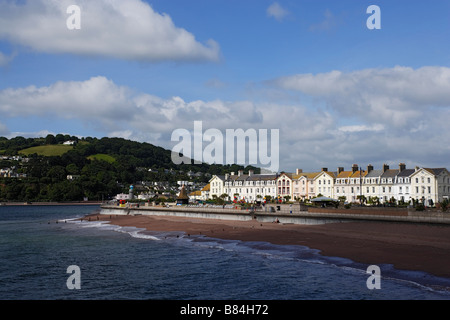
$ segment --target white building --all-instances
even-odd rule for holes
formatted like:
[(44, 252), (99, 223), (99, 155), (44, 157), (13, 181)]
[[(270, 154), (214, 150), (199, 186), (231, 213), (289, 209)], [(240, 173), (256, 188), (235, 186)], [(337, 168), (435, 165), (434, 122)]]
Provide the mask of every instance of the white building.
[(329, 172), (327, 168), (322, 168), (322, 171), (316, 175), (313, 179), (315, 187), (316, 195), (322, 194), (323, 196), (331, 198), (335, 198), (334, 189), (334, 184), (336, 176), (334, 172)]
[(443, 168), (422, 168), (416, 167), (414, 173), (410, 175), (411, 185), (411, 198), (423, 202), (427, 206), (432, 206), (446, 198), (450, 198), (450, 175), (447, 169)]
[(223, 176), (214, 176), (210, 181), (210, 199), (214, 196), (219, 197), (223, 194), (227, 194), (227, 200), (234, 200), (238, 201), (242, 200), (246, 202), (263, 201), (268, 196), (275, 199), (277, 195), (276, 186), (276, 174), (255, 174), (251, 169), (248, 174), (244, 174), (242, 170), (240, 170), (237, 175), (233, 172), (232, 172)]

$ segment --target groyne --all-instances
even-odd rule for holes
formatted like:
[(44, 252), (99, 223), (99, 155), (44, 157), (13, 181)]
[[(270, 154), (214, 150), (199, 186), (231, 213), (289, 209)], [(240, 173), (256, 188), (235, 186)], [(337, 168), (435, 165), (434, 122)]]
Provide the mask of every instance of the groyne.
[(110, 215), (141, 215), (164, 216), (174, 216), (190, 218), (248, 221), (254, 219), (261, 222), (278, 222), (284, 224), (320, 224), (334, 222), (357, 221), (363, 220), (368, 221), (381, 221), (398, 222), (421, 223), (444, 224), (450, 224), (450, 213), (438, 213), (420, 212), (404, 210), (397, 211), (393, 210), (364, 210), (358, 211), (358, 209), (346, 210), (339, 210), (314, 208), (314, 210), (306, 211), (295, 210), (290, 207), (276, 208), (269, 210), (271, 208), (257, 209), (248, 209), (244, 210), (233, 207), (227, 207), (215, 206), (211, 207), (191, 206), (134, 206), (120, 207), (116, 205), (101, 205), (101, 214)]

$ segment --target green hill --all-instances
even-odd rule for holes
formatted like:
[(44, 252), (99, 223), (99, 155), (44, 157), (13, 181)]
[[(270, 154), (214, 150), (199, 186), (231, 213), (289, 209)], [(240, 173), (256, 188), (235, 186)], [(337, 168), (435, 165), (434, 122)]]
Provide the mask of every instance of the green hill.
[(91, 160), (101, 160), (105, 161), (109, 163), (113, 163), (117, 160), (112, 156), (107, 154), (96, 154), (94, 155), (88, 156), (88, 159)]
[(17, 153), (22, 154), (27, 156), (35, 153), (41, 156), (60, 156), (73, 149), (73, 146), (69, 145), (63, 145), (57, 144), (59, 145), (48, 145), (32, 147), (21, 150)]

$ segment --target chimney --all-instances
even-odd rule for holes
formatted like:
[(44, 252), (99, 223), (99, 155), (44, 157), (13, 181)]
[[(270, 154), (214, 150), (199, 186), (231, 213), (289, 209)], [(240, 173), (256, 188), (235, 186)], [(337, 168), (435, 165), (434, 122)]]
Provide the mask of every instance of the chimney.
[(399, 166), (399, 171), (401, 172), (406, 169), (406, 167), (405, 163), (400, 163)]
[(344, 167), (338, 167), (338, 174), (344, 171)]
[(225, 175), (225, 180), (228, 180), (229, 176), (229, 175), (227, 172)]
[(251, 176), (254, 174), (254, 170), (249, 170), (249, 171), (248, 175)]
[(353, 164), (352, 166), (352, 170), (354, 174), (357, 170), (358, 172), (358, 165), (357, 164)]
[(383, 172), (387, 172), (385, 171), (389, 170), (389, 165), (385, 164), (383, 164)]
[(302, 173), (304, 171), (302, 169), (298, 169), (297, 167), (296, 171), (296, 175), (298, 175)]
[(322, 171), (327, 172), (328, 170), (328, 168), (322, 168)]
[(235, 172), (231, 172), (231, 175), (234, 176), (235, 174)]
[(239, 176), (243, 175), (243, 170), (238, 170), (238, 176)]
[(370, 173), (373, 169), (373, 165), (369, 164), (367, 167), (367, 172)]

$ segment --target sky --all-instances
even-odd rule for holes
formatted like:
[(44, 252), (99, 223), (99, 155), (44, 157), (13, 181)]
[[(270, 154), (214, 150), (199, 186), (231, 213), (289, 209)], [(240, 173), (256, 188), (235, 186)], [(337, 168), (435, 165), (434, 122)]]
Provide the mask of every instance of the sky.
[[(222, 133), (224, 141), (227, 130), (252, 130), (262, 137), (260, 130), (279, 131), (278, 144), (278, 163), (274, 171), (319, 171), (324, 167), (333, 172), (339, 167), (350, 169), (353, 163), (365, 168), (369, 163), (378, 169), (385, 163), (396, 169), (400, 162), (408, 167), (450, 167), (450, 1), (360, 0), (149, 0), (0, 0), (0, 136), (11, 138), (16, 136), (35, 137), (61, 133), (85, 137), (119, 137), (152, 144), (172, 150), (182, 141), (173, 139), (173, 133), (182, 130), (192, 133), (193, 146), (195, 121), (202, 123), (202, 132)], [(367, 10), (372, 5), (377, 5), (378, 11)], [(205, 138), (202, 151), (209, 144)], [(266, 142), (260, 138), (258, 148)]]

